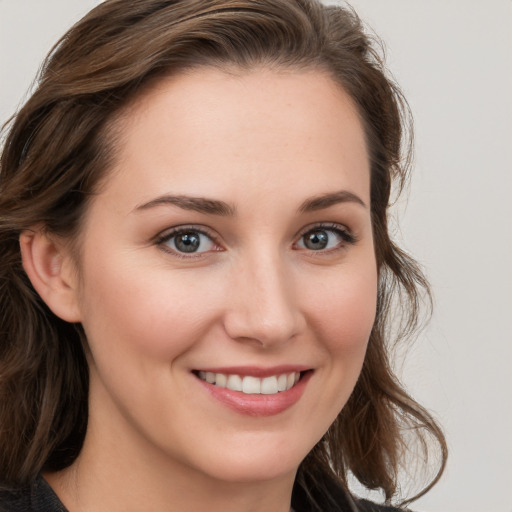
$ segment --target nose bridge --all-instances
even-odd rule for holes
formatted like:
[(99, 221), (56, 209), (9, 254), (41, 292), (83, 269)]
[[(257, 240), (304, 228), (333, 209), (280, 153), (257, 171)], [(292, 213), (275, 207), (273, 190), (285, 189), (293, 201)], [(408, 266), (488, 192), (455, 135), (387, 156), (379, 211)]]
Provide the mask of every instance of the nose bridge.
[(261, 247), (248, 258), (240, 258), (234, 275), (231, 305), (226, 317), (226, 329), (231, 338), (256, 340), (263, 345), (268, 345), (286, 341), (302, 331), (304, 321), (296, 300), (294, 277), (284, 256), (275, 247), (266, 249)]

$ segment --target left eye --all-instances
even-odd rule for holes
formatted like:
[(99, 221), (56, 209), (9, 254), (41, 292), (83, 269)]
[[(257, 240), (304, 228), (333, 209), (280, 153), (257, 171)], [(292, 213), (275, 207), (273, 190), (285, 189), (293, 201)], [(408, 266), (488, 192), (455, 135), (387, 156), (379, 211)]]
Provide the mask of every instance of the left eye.
[(339, 229), (327, 228), (315, 228), (303, 234), (297, 244), (300, 248), (317, 251), (333, 249), (340, 246), (345, 242), (349, 242), (348, 238), (348, 234)]
[(168, 235), (165, 238), (161, 243), (173, 250), (180, 253), (200, 253), (208, 251), (212, 249), (214, 245), (214, 243), (210, 237), (204, 233), (196, 230), (182, 230), (184, 231), (175, 232)]

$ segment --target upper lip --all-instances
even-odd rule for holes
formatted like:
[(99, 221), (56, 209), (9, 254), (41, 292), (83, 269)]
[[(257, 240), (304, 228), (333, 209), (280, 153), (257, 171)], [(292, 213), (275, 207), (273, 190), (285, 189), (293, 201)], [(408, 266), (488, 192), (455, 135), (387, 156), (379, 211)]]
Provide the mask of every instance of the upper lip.
[(287, 365), (282, 365), (269, 367), (247, 366), (212, 367), (207, 367), (195, 368), (194, 371), (199, 371), (224, 374), (229, 375), (237, 375), (250, 376), (262, 378), (278, 375), (286, 374), (294, 372), (302, 372), (313, 369), (311, 367), (304, 365), (285, 364)]

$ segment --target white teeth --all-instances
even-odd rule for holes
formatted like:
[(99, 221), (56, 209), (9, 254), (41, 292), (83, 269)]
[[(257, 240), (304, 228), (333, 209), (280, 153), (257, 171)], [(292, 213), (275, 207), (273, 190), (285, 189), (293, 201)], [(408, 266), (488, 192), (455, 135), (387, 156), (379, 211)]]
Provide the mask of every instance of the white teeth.
[(259, 378), (248, 376), (243, 377), (242, 391), (247, 394), (261, 394), (261, 381)]
[(277, 383), (278, 391), (285, 391), (287, 388), (287, 375), (285, 374), (281, 374), (277, 379)]
[(261, 394), (276, 394), (278, 391), (278, 378), (274, 376), (270, 377), (268, 377), (261, 380)]
[(242, 380), (240, 376), (236, 375), (229, 375), (227, 379), (227, 382), (226, 387), (229, 389), (236, 391), (243, 391), (243, 389)]
[(227, 383), (227, 376), (223, 374), (217, 372), (215, 380), (215, 384), (220, 387), (226, 387)]
[(236, 391), (242, 392), (246, 394), (265, 394), (269, 395), (288, 390), (292, 388), (300, 379), (300, 372), (294, 372), (287, 374), (283, 374), (267, 377), (261, 379), (253, 376), (246, 376), (242, 377), (235, 374), (226, 375), (228, 374), (199, 371), (198, 375), (200, 379), (216, 386)]

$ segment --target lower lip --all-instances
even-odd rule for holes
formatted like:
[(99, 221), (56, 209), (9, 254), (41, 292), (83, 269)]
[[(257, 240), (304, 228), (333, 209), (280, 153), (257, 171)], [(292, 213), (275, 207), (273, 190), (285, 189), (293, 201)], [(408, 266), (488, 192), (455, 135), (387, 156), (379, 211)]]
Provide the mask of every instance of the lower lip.
[(248, 394), (213, 385), (196, 377), (197, 381), (217, 400), (236, 412), (240, 414), (251, 416), (270, 416), (280, 414), (294, 405), (301, 397), (312, 374), (312, 371), (308, 371), (302, 375), (300, 381), (289, 390), (270, 395), (262, 394)]

